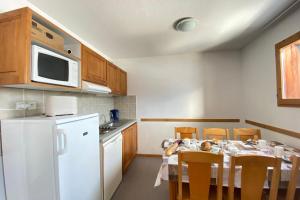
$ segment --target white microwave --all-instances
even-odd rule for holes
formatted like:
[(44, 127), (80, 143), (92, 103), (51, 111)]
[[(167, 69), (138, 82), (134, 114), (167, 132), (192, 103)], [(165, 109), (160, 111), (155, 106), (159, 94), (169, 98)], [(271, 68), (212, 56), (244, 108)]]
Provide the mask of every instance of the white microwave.
[(80, 72), (79, 67), (79, 63), (66, 57), (44, 48), (36, 45), (32, 45), (32, 50), (31, 79), (32, 81), (46, 83), (66, 86), (75, 87), (79, 87), (79, 74)]

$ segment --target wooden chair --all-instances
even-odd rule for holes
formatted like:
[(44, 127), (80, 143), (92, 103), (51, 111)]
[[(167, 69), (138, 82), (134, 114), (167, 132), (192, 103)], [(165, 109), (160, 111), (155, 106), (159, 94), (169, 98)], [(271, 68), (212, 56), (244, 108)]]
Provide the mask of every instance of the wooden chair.
[(193, 135), (195, 135), (195, 138), (198, 139), (199, 139), (199, 132), (198, 128), (188, 127), (175, 127), (175, 138), (177, 138), (177, 133), (179, 133), (181, 139), (187, 138), (192, 139), (193, 139)]
[[(179, 152), (178, 157), (178, 195), (177, 199), (180, 200), (186, 199), (184, 200), (208, 200), (210, 195), (209, 192), (210, 188), (211, 174), (211, 165), (214, 163), (218, 164), (217, 190), (217, 199), (220, 200), (222, 199), (223, 174), (223, 154), (215, 154), (208, 152)], [(189, 185), (186, 184), (182, 185), (182, 167), (184, 161), (188, 166)]]
[(228, 191), (228, 200), (240, 199), (234, 197), (234, 193), (235, 169), (236, 166), (242, 166), (241, 177), (241, 200), (260, 200), (262, 196), (264, 183), (266, 179), (267, 173), (267, 167), (273, 167), (273, 171), (272, 175), (271, 186), (269, 197), (270, 200), (276, 200), (277, 196), (278, 187), (280, 178), (281, 162), (280, 158), (269, 157), (265, 156), (251, 156), (246, 155), (242, 156), (232, 156), (230, 162), (229, 180)]
[(255, 140), (261, 139), (261, 133), (260, 129), (250, 128), (234, 128), (233, 130), (234, 140), (240, 140), (245, 141), (249, 139), (257, 139)]
[(217, 128), (204, 128), (203, 131), (203, 139), (210, 139), (225, 140), (223, 139), (228, 140), (230, 138), (229, 133), (229, 129)]
[(292, 169), (290, 177), (290, 179), (287, 192), (286, 199), (287, 200), (293, 200), (295, 195), (297, 180), (297, 179), (299, 175), (300, 159), (300, 157), (294, 156), (292, 158)]

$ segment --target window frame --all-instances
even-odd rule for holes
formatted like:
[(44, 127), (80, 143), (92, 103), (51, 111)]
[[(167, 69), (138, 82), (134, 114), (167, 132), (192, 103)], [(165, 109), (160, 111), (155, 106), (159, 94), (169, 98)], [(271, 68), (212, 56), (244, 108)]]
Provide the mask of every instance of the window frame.
[(296, 42), (294, 41), (300, 40), (300, 31), (296, 33), (287, 38), (276, 44), (275, 45), (275, 49), (276, 65), (276, 69), (277, 87), (277, 105), (283, 107), (300, 107), (300, 99), (286, 99), (282, 98), (282, 75), (280, 55), (280, 49), (290, 44)]

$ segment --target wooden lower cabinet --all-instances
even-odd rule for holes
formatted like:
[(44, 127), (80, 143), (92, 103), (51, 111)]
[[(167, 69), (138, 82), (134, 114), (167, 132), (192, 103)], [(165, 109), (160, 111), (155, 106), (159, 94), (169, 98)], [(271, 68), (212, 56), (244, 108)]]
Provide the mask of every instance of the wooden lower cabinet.
[(137, 123), (135, 123), (123, 131), (122, 132), (123, 141), (122, 154), (122, 160), (123, 164), (122, 166), (123, 174), (124, 174), (131, 163), (136, 155), (137, 151)]

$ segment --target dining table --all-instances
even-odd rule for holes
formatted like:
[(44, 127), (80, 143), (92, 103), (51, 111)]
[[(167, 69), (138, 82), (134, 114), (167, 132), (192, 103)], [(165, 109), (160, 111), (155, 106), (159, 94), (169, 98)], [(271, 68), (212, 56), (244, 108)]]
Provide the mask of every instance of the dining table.
[[(260, 146), (252, 142), (246, 141), (224, 140), (220, 141), (209, 141), (212, 145), (210, 151), (213, 153), (223, 153), (224, 157), (223, 162), (223, 186), (227, 188), (228, 184), (230, 161), (230, 156), (249, 155), (255, 155), (275, 157), (275, 146), (282, 146), (284, 150), (282, 157), (281, 171), (279, 188), (287, 188), (288, 182), (289, 182), (292, 165), (289, 159), (290, 156), (295, 155), (300, 156), (300, 150), (274, 141), (265, 141), (265, 146)], [(180, 145), (176, 149), (172, 155), (166, 155), (165, 150), (171, 145), (179, 141), (176, 139), (168, 139), (163, 141), (162, 146), (163, 150), (162, 157), (162, 163), (159, 169), (157, 177), (154, 186), (158, 188), (163, 181), (169, 181), (169, 194), (170, 200), (176, 199), (178, 186), (178, 151), (201, 151), (201, 144), (205, 141), (201, 140), (191, 139), (187, 141), (185, 140), (180, 141)], [(241, 166), (237, 166), (235, 174), (236, 174), (234, 183), (236, 188), (240, 188), (241, 184)], [(216, 183), (218, 166), (215, 164), (211, 164), (211, 184), (213, 185)], [(268, 167), (266, 179), (263, 187), (266, 189), (270, 188), (270, 182), (272, 175), (272, 167)], [(182, 174), (182, 182), (189, 183), (188, 170), (188, 166), (184, 163)], [(300, 188), (300, 175), (297, 180), (297, 188)]]

